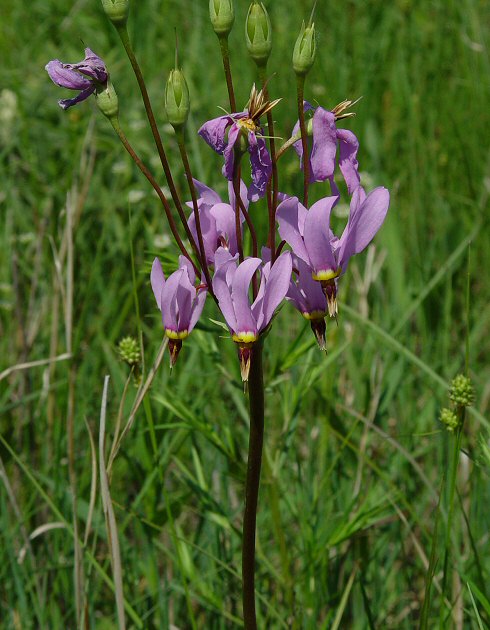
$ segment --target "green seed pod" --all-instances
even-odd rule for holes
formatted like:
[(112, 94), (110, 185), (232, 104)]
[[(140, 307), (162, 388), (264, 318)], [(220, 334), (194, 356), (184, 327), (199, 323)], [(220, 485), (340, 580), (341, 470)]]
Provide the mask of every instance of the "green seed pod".
[(225, 36), (229, 34), (232, 28), (234, 21), (234, 9), (232, 0), (209, 0), (209, 10), (211, 22), (215, 33), (219, 36)]
[(449, 398), (457, 405), (466, 407), (472, 404), (474, 400), (474, 389), (470, 379), (462, 374), (458, 374), (452, 381), (449, 393)]
[(101, 0), (104, 11), (107, 16), (112, 23), (116, 26), (124, 26), (127, 22), (129, 11), (129, 0)]
[(181, 127), (186, 123), (190, 109), (190, 100), (188, 87), (184, 76), (181, 70), (177, 69), (173, 69), (170, 73), (166, 86), (165, 93), (165, 106), (169, 122), (175, 128)]
[(130, 336), (128, 336), (121, 339), (118, 345), (118, 351), (121, 359), (127, 363), (131, 366), (139, 363), (141, 358), (140, 349), (137, 340)]
[(307, 27), (303, 21), (300, 33), (296, 41), (293, 53), (293, 67), (296, 74), (304, 77), (309, 71), (314, 63), (316, 51), (316, 40), (314, 23), (310, 23)]
[(442, 424), (444, 424), (449, 432), (453, 432), (458, 429), (461, 423), (460, 419), (456, 413), (452, 409), (446, 408), (442, 408), (440, 415), (440, 420)]
[(258, 66), (265, 66), (272, 50), (272, 32), (270, 20), (266, 9), (262, 2), (258, 2), (254, 1), (250, 6), (247, 14), (245, 31), (247, 47), (252, 58)]
[(109, 120), (118, 118), (119, 107), (118, 106), (118, 97), (112, 84), (109, 79), (106, 85), (101, 84), (97, 88), (95, 96), (96, 102), (99, 109)]

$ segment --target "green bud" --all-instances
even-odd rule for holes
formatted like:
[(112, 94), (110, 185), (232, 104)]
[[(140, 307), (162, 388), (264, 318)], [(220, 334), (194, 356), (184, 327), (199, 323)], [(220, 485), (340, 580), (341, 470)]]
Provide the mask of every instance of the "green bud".
[(232, 28), (234, 21), (234, 10), (232, 0), (209, 0), (209, 10), (211, 22), (214, 30), (217, 35), (220, 36), (228, 35)]
[(123, 26), (126, 24), (129, 12), (129, 0), (101, 0), (103, 9), (105, 13), (111, 22), (116, 26)]
[(118, 345), (118, 351), (121, 359), (127, 363), (131, 366), (139, 363), (141, 356), (139, 347), (138, 343), (136, 339), (130, 336), (122, 338)]
[(442, 424), (444, 424), (449, 432), (453, 432), (459, 428), (461, 424), (461, 421), (457, 414), (454, 410), (447, 408), (442, 408), (440, 415), (440, 420)]
[(316, 51), (316, 40), (314, 23), (310, 23), (307, 27), (303, 21), (300, 33), (296, 41), (293, 53), (293, 67), (296, 74), (304, 77), (309, 71), (314, 63)]
[(169, 122), (174, 128), (182, 126), (186, 123), (190, 108), (190, 100), (188, 87), (184, 76), (181, 70), (177, 69), (173, 69), (170, 73), (166, 86), (165, 93), (165, 106)]
[(449, 397), (456, 405), (465, 407), (471, 405), (474, 400), (474, 389), (470, 379), (462, 374), (458, 374), (453, 380), (449, 392)]
[(254, 2), (250, 6), (247, 14), (245, 31), (247, 47), (252, 59), (260, 66), (266, 64), (272, 48), (272, 31), (269, 17), (266, 9), (262, 2)]
[(112, 84), (109, 79), (106, 85), (101, 84), (97, 88), (95, 96), (96, 102), (99, 109), (109, 120), (113, 119), (117, 119), (119, 110), (118, 103), (118, 97)]

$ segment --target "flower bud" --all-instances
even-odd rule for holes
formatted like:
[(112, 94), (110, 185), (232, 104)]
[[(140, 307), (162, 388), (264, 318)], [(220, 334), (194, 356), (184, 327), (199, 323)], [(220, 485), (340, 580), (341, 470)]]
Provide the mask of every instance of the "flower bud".
[(296, 41), (293, 53), (293, 67), (296, 74), (304, 77), (309, 71), (314, 63), (316, 51), (316, 40), (314, 23), (310, 23), (307, 27), (303, 21), (300, 33)]
[(165, 93), (165, 106), (169, 122), (174, 128), (182, 126), (186, 123), (190, 108), (189, 90), (184, 76), (181, 70), (177, 69), (173, 69), (170, 73), (166, 86)]
[(262, 2), (258, 2), (254, 1), (250, 6), (247, 14), (245, 31), (247, 47), (252, 59), (260, 66), (266, 64), (272, 48), (272, 31), (269, 17), (266, 9)]
[(106, 84), (101, 84), (97, 87), (95, 97), (98, 108), (109, 120), (113, 119), (117, 119), (119, 110), (118, 103), (118, 97), (112, 84), (109, 79)]
[(211, 22), (215, 33), (219, 36), (225, 36), (229, 34), (232, 28), (234, 21), (234, 10), (232, 0), (209, 0), (209, 10)]
[(111, 22), (116, 26), (123, 26), (126, 24), (129, 12), (129, 0), (101, 0), (103, 9), (105, 13)]

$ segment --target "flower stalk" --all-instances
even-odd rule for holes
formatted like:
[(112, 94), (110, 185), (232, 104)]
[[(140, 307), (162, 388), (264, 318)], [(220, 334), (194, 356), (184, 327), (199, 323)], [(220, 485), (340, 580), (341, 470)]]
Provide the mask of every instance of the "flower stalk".
[[(114, 118), (111, 123), (122, 144), (140, 170), (152, 186), (157, 194), (164, 208), (167, 220), (173, 236), (181, 252), (191, 263), (196, 274), (199, 275), (199, 269), (195, 264), (185, 246), (178, 232), (167, 198), (156, 181), (153, 175), (135, 152), (121, 128), (118, 119)], [(195, 242), (190, 233), (191, 243)], [(184, 223), (187, 227), (187, 222)]]
[(248, 384), (250, 423), (249, 443), (245, 495), (245, 506), (243, 526), (242, 559), (242, 580), (243, 614), (245, 630), (257, 630), (255, 602), (255, 558), (256, 520), (262, 458), (264, 427), (264, 389), (262, 355), (263, 340), (259, 339), (253, 346)]
[(299, 121), (301, 136), (301, 140), (303, 155), (303, 172), (304, 176), (303, 195), (303, 205), (308, 208), (308, 190), (310, 178), (310, 166), (308, 150), (307, 135), (307, 131), (305, 122), (304, 103), (304, 91), (305, 75), (297, 75), (297, 104)]

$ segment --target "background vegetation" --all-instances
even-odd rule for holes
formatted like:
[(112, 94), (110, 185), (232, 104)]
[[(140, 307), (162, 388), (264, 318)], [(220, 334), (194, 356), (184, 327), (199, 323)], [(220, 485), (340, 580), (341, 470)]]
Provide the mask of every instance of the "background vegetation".
[[(441, 582), (449, 583), (442, 628), (488, 628), (490, 606), (488, 409), (490, 397), (490, 302), (488, 208), (490, 185), (490, 64), (488, 48), (490, 6), (483, 0), (331, 0), (317, 5), (318, 56), (306, 88), (307, 98), (330, 108), (343, 99), (363, 96), (349, 125), (362, 141), (359, 158), (365, 186), (386, 185), (393, 194), (388, 220), (368, 251), (353, 262), (342, 284), (339, 326), (329, 324), (327, 357), (317, 350), (308, 326), (288, 304), (281, 311), (268, 338), (266, 362), (268, 390), (265, 462), (258, 520), (258, 597), (261, 628), (415, 628), (425, 599), (428, 628), (439, 624)], [(29, 4), (3, 0), (0, 33), (0, 456), (0, 628), (75, 628), (73, 515), (67, 447), (67, 418), (74, 418), (79, 535), (83, 542), (90, 505), (93, 459), (87, 424), (97, 440), (104, 374), (110, 375), (107, 423), (108, 440), (113, 432), (129, 368), (118, 359), (117, 344), (124, 335), (142, 336), (147, 370), (157, 353), (163, 334), (149, 285), (148, 269), (156, 253), (172, 268), (176, 258), (158, 201), (91, 102), (63, 113), (55, 103), (62, 95), (42, 69), (49, 58), (78, 61), (86, 44), (105, 59), (120, 98), (122, 125), (139, 152), (161, 177), (135, 81), (112, 26), (106, 22), (97, 0), (33, 0)], [(113, 467), (111, 491), (118, 527), (128, 626), (137, 628), (240, 628), (240, 540), (248, 413), (233, 345), (214, 322), (219, 315), (209, 299), (202, 322), (187, 343), (172, 374), (165, 359)], [(219, 160), (194, 132), (227, 103), (217, 42), (208, 22), (207, 1), (147, 0), (134, 3), (130, 30), (184, 199), (187, 195), (176, 146), (163, 113), (163, 86), (173, 62), (175, 27), (193, 102), (188, 134), (194, 175), (225, 193)], [(290, 54), (302, 20), (309, 15), (312, 3), (300, 0), (266, 1), (274, 28), (274, 48), (269, 67), (271, 96), (284, 98), (275, 111), (279, 133), (286, 137), (296, 119)], [(98, 488), (95, 511), (83, 550), (87, 628), (117, 628), (108, 542)], [(464, 428), (453, 522), (447, 536), (447, 476), (453, 443), (437, 419), (452, 376), (465, 369), (465, 344), (477, 396)], [(255, 73), (244, 46), (243, 27), (248, 1), (236, 0), (236, 25), (229, 41), (238, 102), (245, 104)], [(294, 154), (284, 158), (281, 188), (293, 193), (302, 183)], [(2, 372), (25, 362), (51, 360), (68, 352), (73, 358)], [(123, 408), (127, 418), (136, 391), (133, 378)], [(470, 292), (469, 320), (466, 316), (467, 269)], [(445, 539), (452, 550), (444, 572)]]

